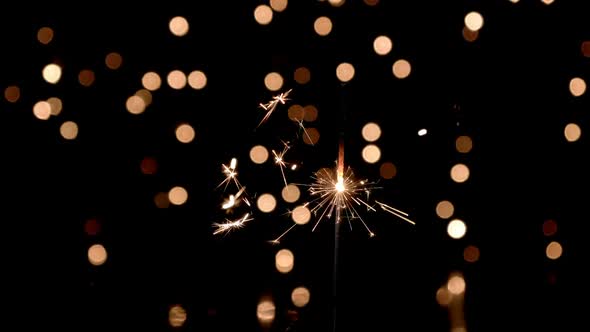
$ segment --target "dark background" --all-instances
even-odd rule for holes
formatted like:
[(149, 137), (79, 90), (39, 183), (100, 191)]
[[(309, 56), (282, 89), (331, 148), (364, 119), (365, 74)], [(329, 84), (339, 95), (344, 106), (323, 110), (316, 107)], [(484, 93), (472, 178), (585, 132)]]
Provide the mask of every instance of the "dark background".
[[(272, 331), (330, 331), (336, 302), (336, 329), (432, 331), (450, 330), (447, 310), (436, 303), (435, 293), (453, 271), (462, 271), (467, 282), (465, 317), (468, 331), (531, 329), (553, 331), (582, 324), (587, 310), (586, 233), (588, 193), (588, 97), (573, 97), (567, 88), (571, 77), (588, 78), (590, 60), (581, 54), (581, 42), (590, 39), (590, 21), (582, 1), (558, 1), (548, 6), (539, 1), (455, 1), (451, 2), (381, 1), (376, 7), (350, 0), (338, 9), (323, 1), (293, 1), (266, 26), (257, 25), (252, 13), (260, 1), (141, 4), (124, 10), (121, 3), (105, 2), (67, 7), (10, 6), (0, 14), (1, 41), (0, 88), (18, 84), (22, 96), (15, 104), (0, 100), (1, 202), (4, 324), (98, 331), (119, 329), (167, 331), (169, 306), (180, 303), (187, 311), (186, 331), (260, 330), (255, 311), (261, 296), (272, 295), (277, 309)], [(277, 166), (251, 164), (247, 152), (256, 144), (279, 150), (283, 139), (294, 142), (285, 159), (300, 163), (299, 171), (288, 173), (289, 182), (309, 183), (314, 170), (335, 165), (340, 137), (344, 137), (347, 162), (358, 176), (380, 181), (374, 197), (410, 213), (415, 227), (381, 211), (362, 216), (378, 236), (370, 239), (360, 224), (341, 228), (334, 298), (334, 221), (325, 219), (313, 233), (310, 224), (293, 229), (278, 246), (267, 243), (292, 225), (286, 211), (295, 207), (280, 200), (282, 181)], [(278, 199), (277, 209), (269, 215), (252, 208), (255, 219), (243, 229), (224, 236), (212, 236), (212, 224), (226, 218), (219, 206), (226, 195), (216, 186), (224, 179), (220, 167), (237, 156), (239, 178), (253, 197), (269, 191)], [(124, 101), (141, 87), (142, 74), (156, 70), (163, 79), (173, 69), (205, 71), (209, 82), (203, 90), (159, 88), (146, 112), (138, 116), (127, 113)], [(309, 146), (296, 137), (297, 126), (285, 116), (291, 103), (317, 106), (319, 119), (311, 125), (322, 134), (317, 145)], [(264, 76), (274, 70), (286, 78), (283, 90), (294, 88), (286, 105), (280, 105), (267, 123), (254, 131), (264, 113), (257, 105), (275, 95), (264, 88)], [(366, 164), (361, 157), (361, 129), (369, 120), (379, 123), (383, 132), (377, 143), (383, 152), (379, 164)], [(447, 221), (436, 217), (435, 205), (449, 199), (468, 228), (465, 238), (453, 241), (446, 233)], [(32, 105), (53, 95), (63, 99), (63, 113), (45, 122), (33, 117)], [(187, 204), (161, 209), (154, 204), (154, 196), (179, 184), (189, 192)], [(486, 20), (476, 42), (462, 39), (463, 16), (475, 9)], [(294, 271), (283, 275), (274, 268), (274, 254), (285, 247), (295, 254)], [(88, 263), (87, 250), (93, 243), (103, 243), (109, 255), (106, 264), (96, 267)], [(51, 86), (41, 78), (41, 69), (51, 61), (63, 65), (60, 83)], [(180, 144), (173, 135), (177, 125), (188, 121), (196, 130), (196, 139), (190, 144)], [(299, 310), (290, 302), (291, 289), (304, 285), (311, 291), (311, 302)], [(188, 35), (176, 38), (168, 29), (168, 21), (179, 14), (191, 23)], [(371, 48), (375, 36), (388, 35), (394, 44), (391, 54), (378, 57)], [(412, 63), (412, 74), (405, 80), (396, 79), (391, 72), (392, 63), (401, 57)], [(347, 85), (336, 80), (335, 69), (340, 62), (353, 63), (357, 73)], [(466, 183), (456, 184), (448, 173), (458, 161), (468, 165), (472, 174)], [(320, 37), (312, 30), (315, 18), (328, 15), (335, 26), (328, 37)], [(59, 135), (59, 125), (69, 119), (81, 127), (77, 140), (67, 141)], [(381, 161), (393, 161), (399, 173), (391, 180), (378, 180)], [(123, 55), (123, 66), (115, 71), (105, 68), (104, 56), (113, 50)], [(570, 121), (581, 125), (582, 138), (569, 144), (562, 133)], [(554, 262), (544, 255), (548, 242), (556, 240), (564, 247), (564, 255)], [(468, 155), (455, 151), (455, 138), (469, 134), (475, 147)], [(311, 70), (311, 82), (303, 86), (293, 81), (293, 71), (303, 65)], [(97, 79), (91, 87), (82, 87), (76, 78), (81, 69), (93, 69)], [(158, 169), (155, 175), (143, 175), (139, 165), (145, 156), (157, 159)], [(479, 261), (470, 264), (462, 258), (465, 246), (476, 245), (482, 253)], [(49, 46), (36, 41), (37, 30), (47, 25), (56, 33)], [(543, 235), (542, 224), (550, 218), (558, 223), (558, 232), (550, 238)], [(98, 235), (86, 235), (83, 225), (92, 218), (102, 226)], [(428, 129), (427, 136), (416, 135), (420, 128)]]

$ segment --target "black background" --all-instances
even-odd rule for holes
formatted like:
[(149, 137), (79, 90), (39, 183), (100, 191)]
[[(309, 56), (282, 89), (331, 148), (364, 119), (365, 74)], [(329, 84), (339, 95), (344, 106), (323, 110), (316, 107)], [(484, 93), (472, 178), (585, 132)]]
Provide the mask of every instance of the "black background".
[[(350, 0), (338, 9), (323, 1), (293, 1), (266, 26), (257, 25), (252, 14), (259, 1), (142, 4), (123, 9), (121, 3), (105, 2), (65, 7), (12, 6), (1, 13), (2, 44), (0, 88), (18, 84), (22, 95), (17, 103), (0, 102), (2, 225), (3, 295), (6, 305), (4, 324), (101, 331), (119, 329), (167, 331), (169, 306), (180, 303), (189, 313), (182, 331), (260, 330), (255, 311), (261, 296), (272, 296), (277, 307), (273, 330), (324, 331), (332, 329), (336, 302), (336, 329), (435, 331), (449, 330), (448, 312), (436, 303), (435, 293), (453, 271), (463, 271), (467, 285), (465, 315), (468, 331), (532, 329), (561, 330), (583, 323), (587, 305), (585, 244), (588, 194), (587, 96), (573, 97), (567, 88), (571, 77), (588, 78), (590, 59), (584, 57), (579, 46), (590, 37), (590, 21), (582, 2), (498, 1), (382, 1), (374, 7)], [(301, 166), (288, 174), (290, 182), (309, 183), (314, 170), (335, 165), (340, 137), (344, 138), (346, 163), (360, 176), (379, 181), (379, 165), (363, 162), (361, 127), (371, 120), (381, 125), (381, 160), (395, 163), (398, 172), (394, 180), (380, 180), (373, 196), (411, 214), (415, 227), (383, 212), (362, 215), (377, 236), (369, 239), (361, 224), (341, 228), (334, 289), (334, 222), (326, 219), (311, 233), (313, 223), (293, 229), (278, 246), (267, 243), (292, 225), (287, 210), (295, 207), (279, 200), (282, 183), (279, 169), (270, 163), (256, 165), (248, 160), (249, 149), (258, 143), (279, 150), (283, 139), (294, 143), (285, 158)], [(243, 229), (224, 236), (212, 236), (212, 224), (226, 217), (219, 207), (225, 195), (217, 186), (223, 179), (220, 167), (238, 157), (239, 178), (253, 197), (269, 191), (278, 198), (277, 210), (268, 215), (252, 209), (255, 219)], [(125, 100), (141, 87), (141, 76), (150, 70), (163, 76), (174, 69), (205, 71), (209, 82), (203, 90), (160, 88), (144, 114), (134, 116), (125, 110)], [(310, 125), (322, 134), (317, 145), (309, 146), (297, 138), (297, 125), (286, 118), (289, 104), (316, 105), (319, 119)], [(277, 71), (286, 79), (283, 90), (294, 88), (286, 105), (280, 105), (267, 123), (255, 130), (264, 113), (257, 105), (273, 98), (263, 84), (266, 73)], [(456, 241), (446, 235), (446, 221), (436, 217), (435, 205), (443, 199), (455, 204), (455, 216), (467, 222), (466, 237)], [(177, 185), (185, 187), (190, 195), (186, 205), (158, 209), (153, 196)], [(63, 99), (63, 113), (45, 122), (32, 115), (34, 103), (54, 95)], [(475, 9), (486, 19), (477, 41), (470, 43), (462, 39), (463, 16)], [(283, 275), (274, 268), (274, 254), (285, 247), (295, 254), (294, 271)], [(106, 264), (96, 267), (88, 263), (87, 248), (94, 243), (103, 243), (109, 254)], [(63, 76), (56, 86), (43, 81), (40, 70), (51, 61), (63, 65)], [(196, 138), (191, 144), (179, 144), (174, 135), (175, 126), (186, 121), (195, 128)], [(297, 310), (289, 299), (293, 288), (303, 285), (311, 291), (311, 303)], [(168, 21), (177, 14), (187, 18), (191, 29), (184, 38), (171, 35)], [(377, 35), (389, 35), (394, 45), (390, 55), (377, 56), (371, 46)], [(391, 72), (392, 63), (401, 57), (412, 63), (412, 74), (405, 80), (396, 79)], [(357, 73), (347, 85), (336, 80), (335, 69), (340, 62), (353, 63)], [(472, 175), (466, 183), (456, 184), (448, 173), (457, 162), (468, 164)], [(313, 30), (313, 21), (324, 14), (335, 24), (330, 36), (320, 37)], [(81, 127), (77, 140), (67, 141), (59, 135), (59, 125), (69, 119)], [(562, 130), (571, 121), (582, 127), (581, 140), (567, 143)], [(562, 244), (565, 254), (554, 262), (545, 256), (546, 245), (554, 239)], [(104, 56), (113, 50), (123, 55), (123, 66), (115, 71), (105, 68)], [(468, 155), (455, 151), (455, 138), (469, 134), (475, 147)], [(97, 79), (91, 87), (81, 87), (76, 78), (81, 69), (93, 69)], [(303, 65), (311, 70), (311, 82), (302, 86), (293, 81), (293, 71)], [(141, 174), (140, 163), (145, 156), (157, 159), (159, 168), (155, 175)], [(38, 43), (36, 33), (42, 26), (50, 26), (56, 34), (49, 46)], [(463, 249), (474, 244), (482, 251), (477, 263), (464, 262)], [(558, 223), (557, 235), (544, 237), (541, 224), (550, 218)], [(102, 225), (98, 236), (86, 235), (83, 224), (94, 218)], [(424, 137), (416, 134), (423, 127), (429, 131)]]

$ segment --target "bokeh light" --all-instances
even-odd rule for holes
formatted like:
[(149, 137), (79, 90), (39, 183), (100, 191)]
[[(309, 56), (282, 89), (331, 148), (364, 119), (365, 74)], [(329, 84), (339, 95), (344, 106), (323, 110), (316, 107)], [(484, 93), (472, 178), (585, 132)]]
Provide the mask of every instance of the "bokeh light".
[(421, 136), (425, 136), (427, 133), (428, 132), (427, 129), (423, 129), (425, 128), (421, 129), (418, 131), (418, 135)]
[(355, 69), (353, 65), (345, 62), (338, 65), (336, 71), (337, 78), (342, 82), (349, 82), (354, 77), (355, 73)]
[(169, 23), (169, 28), (172, 34), (176, 36), (183, 36), (187, 34), (189, 30), (189, 24), (185, 17), (179, 16), (175, 16), (177, 17), (172, 18)]
[(169, 196), (167, 192), (158, 192), (154, 197), (154, 202), (156, 206), (157, 207), (161, 209), (166, 208), (168, 208), (170, 204)]
[(283, 78), (279, 73), (275, 72), (270, 72), (272, 73), (267, 74), (264, 79), (264, 83), (267, 89), (271, 91), (276, 91), (280, 89), (283, 85)]
[(168, 74), (167, 78), (167, 82), (170, 87), (177, 90), (181, 89), (185, 87), (187, 83), (187, 78), (185, 74), (182, 71), (178, 70), (173, 70)]
[(375, 52), (379, 55), (387, 55), (392, 50), (393, 44), (390, 38), (386, 36), (383, 35), (381, 36), (376, 37), (373, 43), (373, 48)]
[(107, 54), (105, 58), (105, 63), (106, 67), (112, 70), (116, 70), (120, 68), (122, 64), (123, 60), (122, 56), (119, 53), (115, 52), (110, 52), (112, 53)]
[(288, 115), (289, 119), (295, 122), (298, 122), (303, 121), (304, 117), (304, 111), (302, 106), (297, 104), (294, 104), (289, 107), (288, 111)]
[(168, 316), (168, 319), (170, 326), (177, 328), (183, 326), (187, 318), (187, 313), (185, 309), (181, 306), (179, 305), (175, 305), (170, 308)]
[(177, 127), (175, 132), (177, 140), (182, 143), (189, 143), (193, 141), (195, 137), (195, 131), (193, 127), (189, 124), (183, 123), (185, 124), (182, 124)]
[(68, 140), (73, 140), (77, 137), (78, 133), (78, 126), (75, 122), (71, 121), (65, 121), (60, 127), (60, 133), (62, 137)]
[(478, 247), (473, 245), (469, 245), (464, 249), (463, 253), (463, 257), (465, 261), (470, 263), (474, 263), (478, 261), (480, 256), (480, 251)]
[(146, 89), (141, 89), (137, 91), (136, 91), (135, 95), (139, 97), (143, 100), (146, 107), (152, 103), (152, 95), (150, 91)]
[(473, 31), (478, 31), (483, 27), (484, 21), (483, 17), (479, 12), (473, 11), (467, 14), (464, 19), (465, 26), (469, 29)]
[(472, 150), (473, 146), (473, 144), (472, 139), (468, 136), (460, 136), (456, 138), (455, 144), (456, 150), (461, 153), (468, 153)]
[(465, 26), (462, 30), (462, 34), (464, 39), (469, 42), (473, 42), (476, 41), (479, 35), (479, 31), (474, 31)]
[(305, 67), (298, 67), (294, 72), (294, 80), (299, 84), (306, 84), (310, 81), (311, 77), (311, 73), (309, 69)]
[(293, 269), (294, 265), (294, 256), (292, 252), (288, 249), (280, 249), (275, 256), (275, 266), (278, 271), (282, 273), (288, 273)]
[(454, 212), (454, 206), (451, 202), (447, 200), (444, 200), (439, 202), (436, 206), (436, 213), (439, 218), (444, 219), (446, 219), (451, 218)]
[(441, 287), (437, 290), (436, 295), (436, 300), (439, 305), (445, 307), (449, 305), (452, 299), (452, 295), (449, 290), (445, 287)]
[(573, 123), (568, 123), (570, 124), (567, 124), (564, 130), (564, 134), (567, 141), (570, 142), (574, 142), (578, 140), (581, 136), (581, 129), (577, 124)]
[(251, 161), (257, 164), (261, 164), (265, 163), (268, 159), (269, 155), (267, 148), (261, 145), (257, 145), (252, 148), (251, 149), (249, 154)]
[(363, 138), (368, 142), (374, 142), (380, 138), (381, 134), (381, 130), (380, 126), (376, 123), (372, 122), (369, 122), (363, 126), (361, 133)]
[(126, 102), (126, 108), (130, 114), (140, 114), (144, 112), (146, 107), (145, 101), (139, 96), (135, 95), (133, 95), (128, 98)]
[(450, 237), (454, 239), (459, 239), (463, 237), (466, 233), (467, 229), (466, 225), (462, 220), (458, 219), (452, 219), (447, 226), (447, 232)]
[(292, 218), (295, 223), (300, 225), (307, 224), (311, 218), (311, 212), (308, 207), (304, 205), (300, 205), (295, 208), (292, 212)]
[(560, 243), (556, 241), (552, 241), (547, 245), (546, 250), (546, 256), (550, 259), (555, 260), (561, 257), (563, 253), (563, 249)]
[(172, 188), (171, 188), (169, 192), (168, 193), (168, 198), (170, 202), (171, 203), (175, 205), (181, 205), (185, 203), (187, 201), (188, 197), (188, 193), (186, 189), (180, 186), (176, 186)]
[(379, 147), (373, 144), (368, 144), (363, 148), (362, 153), (363, 160), (368, 163), (375, 163), (380, 160), (381, 155), (381, 151)]
[(380, 169), (380, 176), (385, 179), (390, 180), (388, 179), (392, 179), (396, 176), (397, 172), (397, 169), (395, 165), (391, 162), (385, 162), (381, 164)]
[(309, 145), (313, 145), (317, 144), (320, 138), (320, 134), (318, 130), (315, 128), (306, 128), (305, 132), (306, 133), (302, 135), (304, 143)]
[(305, 287), (301, 286), (294, 289), (291, 294), (291, 299), (293, 303), (296, 307), (303, 307), (309, 303), (310, 299), (310, 291)]
[(466, 284), (464, 279), (461, 275), (457, 274), (453, 274), (449, 279), (447, 283), (447, 288), (451, 294), (455, 295), (459, 295), (465, 292)]
[(468, 179), (470, 175), (470, 171), (468, 167), (464, 164), (459, 163), (453, 166), (450, 173), (452, 180), (458, 183), (462, 183), (468, 180)]
[(255, 8), (254, 13), (255, 20), (261, 25), (267, 25), (272, 21), (273, 15), (273, 13), (272, 8), (266, 5), (260, 5)]
[(395, 61), (392, 67), (392, 71), (395, 77), (399, 79), (403, 79), (408, 77), (410, 75), (411, 71), (411, 67), (410, 63), (406, 60), (405, 59), (402, 59)]
[(286, 9), (288, 4), (288, 0), (270, 0), (270, 7), (277, 12), (281, 12), (285, 10)]
[(142, 84), (145, 89), (152, 91), (158, 90), (160, 87), (162, 82), (160, 76), (155, 72), (148, 72), (143, 75), (142, 80)]
[(314, 22), (314, 30), (317, 34), (321, 36), (325, 36), (329, 35), (332, 29), (332, 22), (329, 18), (325, 16), (322, 16), (317, 18)]
[(542, 226), (543, 234), (546, 236), (552, 236), (556, 234), (557, 230), (557, 223), (553, 220), (549, 219), (544, 222)]
[(53, 40), (54, 34), (53, 30), (49, 27), (43, 27), (38, 30), (37, 34), (37, 38), (40, 43), (46, 45), (50, 43)]
[(83, 86), (88, 87), (92, 85), (94, 83), (95, 79), (95, 75), (93, 71), (88, 69), (83, 69), (85, 70), (81, 70), (78, 76), (79, 83)]
[(45, 66), (42, 71), (42, 75), (45, 81), (52, 84), (56, 84), (60, 79), (62, 74), (62, 68), (58, 65), (54, 63)]
[(257, 317), (260, 324), (265, 327), (269, 327), (275, 318), (276, 312), (276, 308), (274, 302), (269, 298), (264, 298), (257, 304)]
[(207, 84), (207, 78), (204, 72), (197, 70), (191, 72), (188, 77), (188, 83), (191, 88), (198, 90), (203, 89)]
[(587, 87), (585, 82), (586, 81), (581, 78), (577, 77), (570, 79), (569, 88), (570, 92), (573, 96), (578, 97), (584, 94), (586, 90)]
[(11, 103), (15, 103), (19, 100), (20, 96), (20, 88), (17, 86), (8, 86), (5, 90), (4, 92), (4, 96), (7, 101)]
[(379, 2), (379, 0), (364, 0), (364, 3), (369, 6), (376, 6)]
[(329, 3), (334, 7), (338, 7), (342, 6), (345, 2), (345, 0), (328, 0)]
[(36, 118), (43, 120), (48, 120), (51, 115), (51, 107), (49, 103), (45, 101), (38, 101), (33, 107), (33, 113)]
[(99, 266), (104, 264), (106, 262), (107, 258), (107, 252), (103, 245), (99, 244), (94, 244), (89, 248), (87, 253), (88, 259), (91, 264), (95, 266)]
[[(156, 159), (152, 157), (147, 157), (143, 158), (140, 164), (140, 168), (142, 173), (146, 175), (152, 175), (156, 173), (158, 168), (158, 164)], [(165, 199), (168, 200), (167, 196)]]
[(51, 115), (56, 116), (60, 114), (62, 110), (63, 105), (61, 99), (56, 97), (51, 97), (47, 99), (48, 104), (49, 103), (51, 111)]
[(259, 210), (265, 213), (269, 213), (273, 211), (275, 209), (276, 205), (276, 201), (275, 197), (271, 194), (267, 193), (260, 195), (257, 201), (257, 206)]
[(308, 105), (303, 108), (304, 116), (303, 114), (303, 119), (307, 122), (312, 122), (316, 121), (318, 116), (318, 112), (317, 108), (313, 105)]
[(590, 57), (590, 41), (583, 41), (581, 45), (581, 49), (583, 56), (588, 57)]
[(296, 202), (300, 197), (300, 191), (296, 184), (289, 184), (286, 186), (282, 188), (281, 195), (282, 197), (285, 202), (292, 203)]

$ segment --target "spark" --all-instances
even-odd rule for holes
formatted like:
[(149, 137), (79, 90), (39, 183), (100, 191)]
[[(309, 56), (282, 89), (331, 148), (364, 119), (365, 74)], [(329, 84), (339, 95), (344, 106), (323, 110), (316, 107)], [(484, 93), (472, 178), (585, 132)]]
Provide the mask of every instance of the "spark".
[(408, 218), (407, 217), (408, 215), (409, 214), (398, 209), (392, 207), (384, 203), (377, 201), (375, 201), (383, 210), (398, 217), (399, 218), (408, 222), (413, 225), (416, 223)]
[(273, 96), (273, 98), (270, 102), (264, 103), (266, 104), (261, 103), (258, 105), (262, 108), (267, 112), (263, 118), (260, 122), (257, 127), (258, 127), (268, 120), (268, 119), (272, 114), (276, 108), (279, 103), (284, 104), (285, 104), (287, 100), (287, 96), (289, 95), (292, 90), (293, 89), (289, 89), (288, 91), (278, 94), (280, 95)]
[[(239, 191), (234, 195), (230, 195), (228, 199), (222, 204), (222, 209), (226, 210), (231, 208), (235, 206), (239, 203), (239, 200), (238, 200), (245, 190), (245, 186), (239, 189)], [(248, 206), (250, 205), (247, 199), (244, 196), (243, 200)]]
[(299, 120), (297, 120), (297, 122), (299, 126), (302, 130), (304, 134), (312, 146), (314, 145), (313, 140), (308, 133), (303, 123), (303, 119)]
[(227, 189), (228, 184), (233, 181), (238, 189), (239, 189), (243, 188), (237, 179), (237, 174), (238, 174), (236, 170), (237, 166), (237, 160), (236, 158), (232, 158), (229, 165), (230, 166), (222, 164), (222, 171), (226, 176), (226, 177), (218, 186), (218, 188), (224, 184), (225, 184), (224, 190), (225, 189)]
[(236, 229), (242, 228), (245, 224), (247, 222), (253, 220), (253, 218), (249, 218), (249, 213), (247, 213), (241, 218), (233, 221), (226, 219), (226, 222), (222, 223), (216, 223), (213, 225), (216, 229), (213, 233), (213, 235), (216, 235), (220, 233), (230, 232), (231, 230)]
[(287, 165), (287, 164), (284, 160), (284, 156), (286, 153), (290, 148), (290, 146), (288, 142), (283, 142), (284, 146), (283, 150), (279, 153), (278, 154), (275, 150), (271, 150), (274, 156), (275, 164), (277, 164), (280, 168), (283, 180), (286, 187), (288, 186), (284, 170)]

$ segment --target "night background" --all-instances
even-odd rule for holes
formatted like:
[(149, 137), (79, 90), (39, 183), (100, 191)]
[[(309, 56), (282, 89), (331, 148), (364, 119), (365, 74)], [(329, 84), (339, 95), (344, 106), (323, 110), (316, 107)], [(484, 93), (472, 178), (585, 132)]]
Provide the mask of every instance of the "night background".
[[(58, 329), (160, 331), (411, 331), (584, 330), (588, 308), (587, 233), (590, 176), (586, 130), (590, 121), (586, 82), (590, 77), (590, 19), (583, 1), (397, 1), (375, 0), (315, 1), (197, 1), (186, 4), (165, 2), (124, 7), (122, 3), (108, 2), (61, 7), (25, 5), (4, 8), (0, 15), (2, 42), (0, 66), (1, 235), (3, 327)], [(339, 147), (343, 146), (345, 167), (354, 171), (354, 183), (370, 182), (355, 198), (353, 219), (348, 209), (337, 228), (334, 218), (311, 212), (308, 224), (294, 224), (294, 211), (310, 211), (318, 202), (310, 190), (315, 172), (326, 167), (335, 178)], [(239, 190), (231, 178), (224, 184), (232, 157), (237, 159), (237, 180), (245, 188), (234, 207), (223, 210), (222, 205)], [(241, 220), (247, 212), (250, 219), (241, 228), (213, 235), (216, 223)], [(292, 203), (283, 198), (285, 182), (296, 185), (301, 195)], [(386, 211), (380, 202), (405, 212), (415, 225)], [(254, 151), (268, 152), (268, 158), (255, 163)], [(273, 151), (286, 163), (284, 180)], [(266, 121), (264, 104), (276, 106)], [(295, 225), (278, 243), (270, 242)]]

